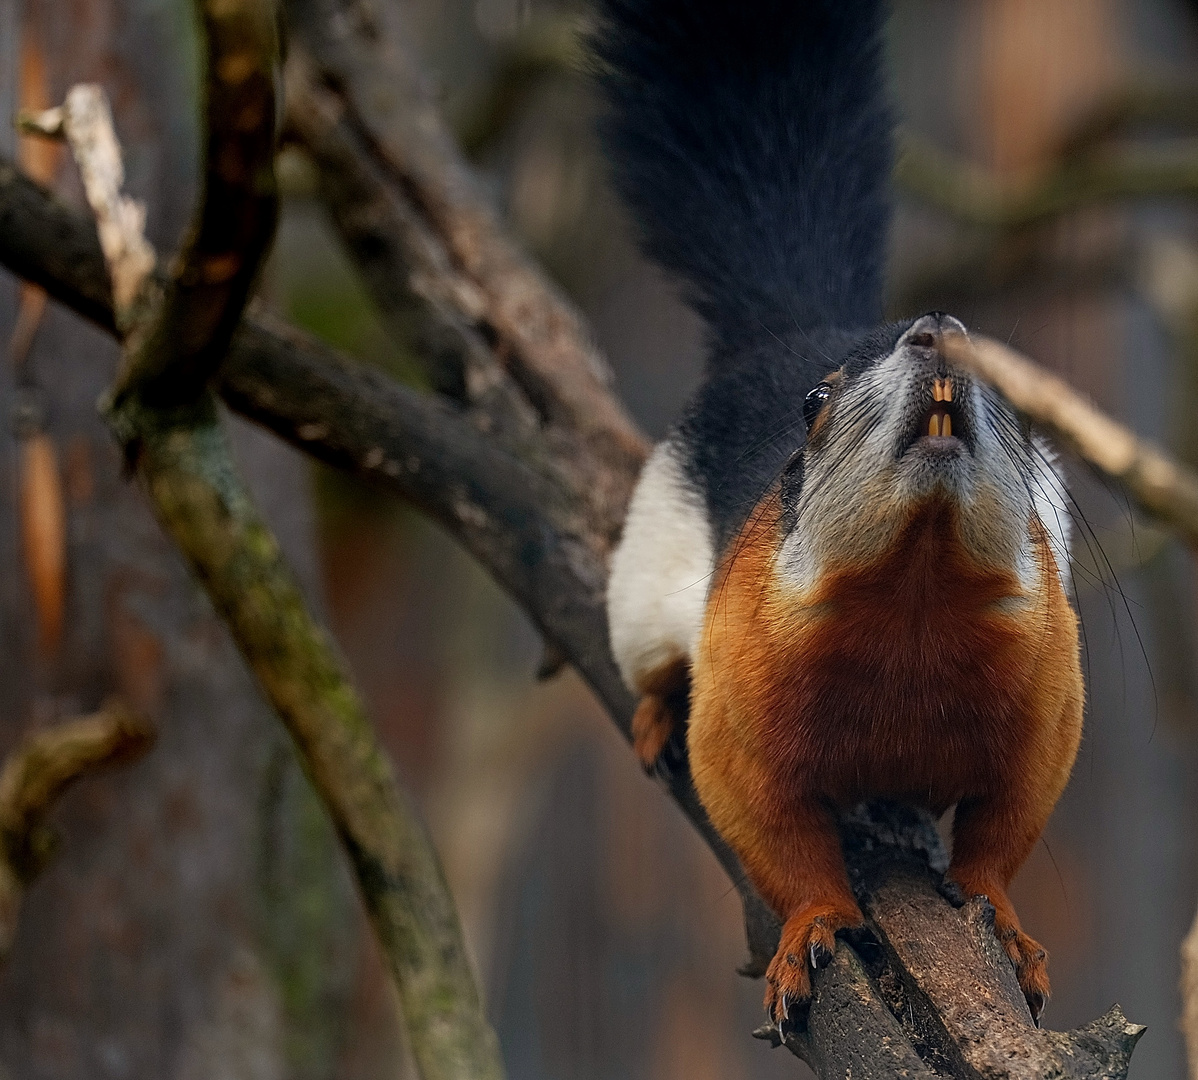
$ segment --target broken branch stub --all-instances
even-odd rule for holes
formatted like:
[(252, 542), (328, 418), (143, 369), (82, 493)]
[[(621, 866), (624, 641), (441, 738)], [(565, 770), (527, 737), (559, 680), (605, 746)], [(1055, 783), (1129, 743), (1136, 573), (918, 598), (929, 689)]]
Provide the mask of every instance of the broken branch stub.
[(30, 736), (5, 759), (0, 769), (0, 964), (7, 957), (15, 936), (20, 907), (27, 886), (54, 850), (54, 836), (43, 822), (66, 788), (80, 777), (104, 767), (139, 757), (153, 742), (153, 731), (147, 721), (114, 699), (93, 715), (76, 719)]
[(107, 97), (102, 87), (96, 84), (79, 84), (69, 89), (63, 105), (39, 114), (23, 114), (19, 121), (24, 132), (51, 137), (60, 137), (66, 140), (79, 167), (86, 197), (95, 219), (97, 235), (111, 279), (113, 300), (119, 318), (132, 307), (146, 278), (155, 269), (155, 253), (144, 237), (146, 209), (144, 204), (123, 194), (124, 166)]

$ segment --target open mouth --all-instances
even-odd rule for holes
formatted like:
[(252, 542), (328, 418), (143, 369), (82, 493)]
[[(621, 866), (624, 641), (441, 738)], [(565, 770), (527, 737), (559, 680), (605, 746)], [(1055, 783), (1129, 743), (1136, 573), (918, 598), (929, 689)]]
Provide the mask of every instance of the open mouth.
[(954, 400), (954, 380), (950, 377), (938, 377), (933, 380), (931, 400), (908, 439), (905, 451), (918, 443), (930, 450), (946, 450), (969, 449), (968, 428), (967, 420), (959, 402)]

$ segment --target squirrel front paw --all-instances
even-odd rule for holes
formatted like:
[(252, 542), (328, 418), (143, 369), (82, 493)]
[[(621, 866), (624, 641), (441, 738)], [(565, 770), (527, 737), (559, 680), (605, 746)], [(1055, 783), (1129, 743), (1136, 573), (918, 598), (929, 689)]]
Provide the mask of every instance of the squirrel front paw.
[(992, 913), (993, 930), (1001, 946), (1013, 965), (1019, 986), (1024, 995), (1033, 1021), (1037, 1028), (1051, 992), (1047, 969), (1048, 953), (1040, 944), (1024, 932), (1004, 890), (992, 884), (988, 887), (983, 883), (968, 882), (961, 890), (987, 902), (986, 910)]
[(1047, 973), (1047, 951), (1037, 942), (1021, 930), (1018, 925), (1004, 924), (1003, 920), (996, 918), (995, 931), (1000, 943), (1015, 967), (1016, 976), (1029, 1008), (1034, 1023), (1039, 1028), (1041, 1016), (1051, 994), (1050, 984)]
[(861, 912), (854, 906), (851, 910), (822, 905), (809, 908), (790, 918), (784, 924), (778, 949), (766, 972), (765, 1006), (770, 1020), (779, 1027), (791, 1018), (794, 1010), (805, 1005), (811, 997), (811, 972), (826, 966), (832, 960), (836, 946), (835, 935), (838, 930), (859, 926), (864, 922)]

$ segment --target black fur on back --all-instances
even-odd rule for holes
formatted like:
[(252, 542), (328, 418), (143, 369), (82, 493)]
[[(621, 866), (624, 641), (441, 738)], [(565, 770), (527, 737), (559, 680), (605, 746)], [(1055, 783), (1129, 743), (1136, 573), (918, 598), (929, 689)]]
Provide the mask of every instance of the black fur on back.
[(597, 0), (601, 23), (592, 43), (608, 108), (601, 132), (618, 188), (638, 219), (646, 252), (682, 280), (689, 301), (705, 319), (720, 348), (737, 347), (748, 339), (798, 328), (869, 326), (880, 319), (891, 162), (891, 122), (883, 90), (882, 51), (883, 0)]

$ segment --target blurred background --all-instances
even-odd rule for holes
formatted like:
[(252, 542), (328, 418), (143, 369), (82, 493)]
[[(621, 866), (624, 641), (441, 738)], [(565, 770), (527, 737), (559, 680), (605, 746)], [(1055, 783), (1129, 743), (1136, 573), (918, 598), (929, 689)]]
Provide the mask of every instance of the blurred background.
[[(97, 331), (0, 273), (0, 526), (0, 748), (119, 692), (155, 717), (159, 743), (141, 763), (81, 783), (58, 808), (62, 852), (29, 893), (15, 950), (0, 976), (0, 1076), (7, 1080), (373, 1080), (410, 1075), (393, 998), (334, 837), (289, 748), (217, 622), (129, 484), (93, 404), (112, 374), (116, 347)], [(512, 1080), (724, 1080), (809, 1075), (799, 1061), (748, 1037), (760, 1019), (761, 986), (733, 974), (745, 954), (737, 898), (713, 860), (572, 674), (537, 683), (540, 641), (513, 604), (448, 539), (400, 505), (235, 421), (241, 460), (316, 605), (333, 625), (403, 780), (415, 791), (441, 850)], [(1045, 1021), (1058, 1029), (1085, 1023), (1116, 1002), (1149, 1029), (1133, 1059), (1134, 1078), (1183, 1077), (1178, 948), (1198, 903), (1198, 651), (1193, 554), (1137, 516), (1082, 465), (1067, 463), (1079, 519), (1075, 571), (1090, 691), (1085, 740), (1070, 787), (1012, 893), (1026, 928), (1051, 950), (1054, 995)], [(1198, 175), (1198, 6), (1175, 0), (896, 0), (890, 31), (892, 75), (912, 161), (952, 190), (1031, 189), (1049, 177), (1084, 188), (1085, 170), (1115, 155), (1164, 154), (1181, 177)], [(1112, 413), (1198, 466), (1198, 198), (1145, 196), (1011, 220), (900, 192), (888, 298), (895, 315), (941, 307), (1055, 368)], [(587, 312), (631, 411), (653, 436), (662, 434), (697, 381), (700, 329), (663, 277), (637, 255), (629, 222), (610, 191), (591, 131), (595, 105), (578, 62), (576, 32), (587, 6), (538, 0), (374, 0), (392, 6), (437, 84), (445, 112), (518, 234)], [(150, 238), (162, 252), (176, 246), (194, 201), (196, 51), (190, 5), (182, 0), (0, 0), (0, 151), (71, 201), (82, 198), (75, 169), (56, 146), (19, 140), (6, 120), (20, 107), (48, 107), (77, 81), (101, 81), (112, 99), (132, 193), (148, 202)], [(283, 216), (262, 302), (367, 362), (406, 378), (411, 364), (386, 334), (316, 198), (312, 167), (294, 147), (282, 153)], [(49, 566), (29, 525), (44, 498), (66, 506), (65, 564)]]

